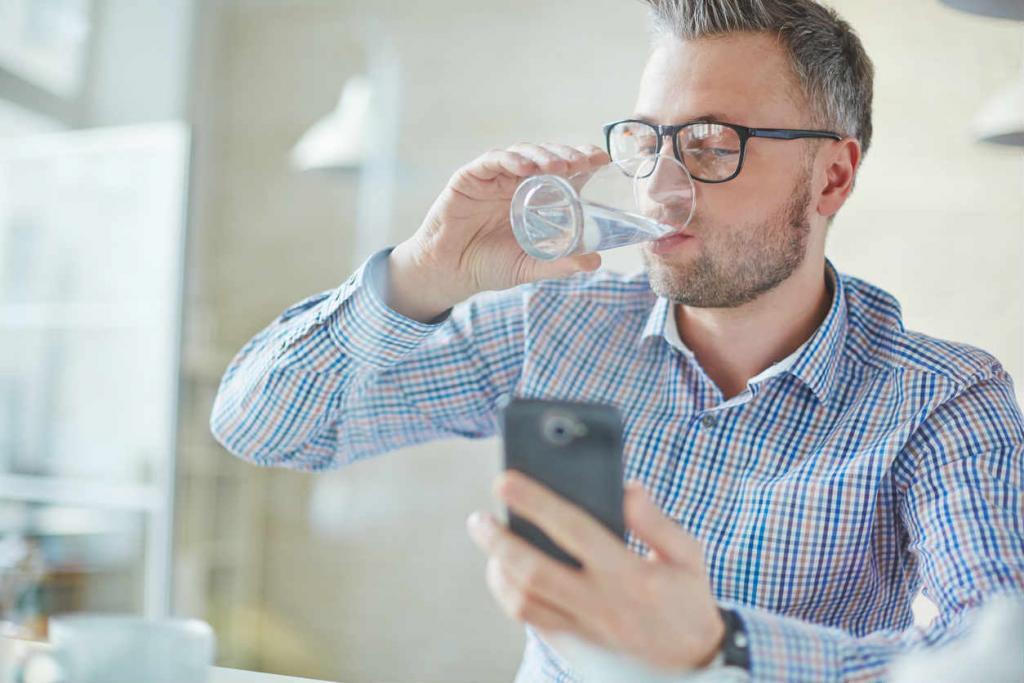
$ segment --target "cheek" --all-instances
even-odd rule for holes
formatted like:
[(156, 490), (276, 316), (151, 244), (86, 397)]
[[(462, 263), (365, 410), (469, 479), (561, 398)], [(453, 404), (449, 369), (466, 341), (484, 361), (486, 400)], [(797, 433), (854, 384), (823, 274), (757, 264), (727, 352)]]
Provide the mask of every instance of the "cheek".
[(715, 224), (724, 223), (736, 225), (755, 223), (763, 220), (788, 200), (792, 190), (792, 179), (783, 178), (780, 174), (771, 174), (759, 173), (756, 168), (748, 168), (746, 164), (739, 176), (725, 183), (719, 184), (698, 184), (695, 220)]
[(797, 184), (806, 173), (806, 163), (799, 141), (784, 142), (779, 140), (776, 147), (769, 147), (770, 155), (762, 150), (748, 151), (741, 174), (734, 180), (741, 181), (743, 188), (753, 196), (757, 197), (767, 207), (776, 206), (789, 200)]
[(758, 205), (761, 200), (747, 192), (732, 186), (738, 179), (717, 185), (709, 185), (705, 184), (698, 187), (696, 209), (694, 217), (696, 224), (721, 225), (745, 224), (756, 214)]

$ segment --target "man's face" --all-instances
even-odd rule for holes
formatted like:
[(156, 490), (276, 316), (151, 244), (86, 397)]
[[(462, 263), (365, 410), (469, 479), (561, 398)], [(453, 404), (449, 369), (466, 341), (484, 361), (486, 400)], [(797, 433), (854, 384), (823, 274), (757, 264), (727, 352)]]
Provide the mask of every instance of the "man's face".
[[(721, 308), (735, 307), (750, 301), (787, 279), (806, 257), (810, 232), (809, 211), (815, 142), (756, 139), (748, 140), (742, 170), (736, 178), (721, 184), (697, 183), (697, 208), (693, 221), (685, 230), (694, 237), (665, 246), (646, 244), (642, 253), (654, 292), (684, 305)], [(634, 117), (661, 124), (680, 123), (706, 117), (719, 121), (762, 128), (811, 128), (811, 120), (784, 50), (767, 34), (744, 33), (684, 42), (669, 38), (663, 40), (650, 56), (643, 74)], [(662, 154), (672, 154), (670, 140), (664, 139)]]

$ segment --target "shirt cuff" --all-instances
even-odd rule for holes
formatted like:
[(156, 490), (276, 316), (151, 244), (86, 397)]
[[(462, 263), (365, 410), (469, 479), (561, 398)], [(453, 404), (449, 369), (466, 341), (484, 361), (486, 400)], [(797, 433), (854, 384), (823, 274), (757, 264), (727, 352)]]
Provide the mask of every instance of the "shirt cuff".
[(721, 603), (723, 607), (731, 608), (742, 619), (749, 640), (750, 672), (752, 680), (811, 680), (825, 682), (839, 679), (842, 665), (842, 659), (837, 640), (829, 637), (827, 628), (753, 607), (734, 604)]
[(386, 305), (386, 292), (390, 248), (375, 254), (340, 287), (334, 293), (325, 309), (330, 313), (325, 317), (330, 338), (346, 356), (381, 369), (388, 367), (409, 353), (447, 321), (450, 311), (431, 323), (423, 323), (399, 314)]

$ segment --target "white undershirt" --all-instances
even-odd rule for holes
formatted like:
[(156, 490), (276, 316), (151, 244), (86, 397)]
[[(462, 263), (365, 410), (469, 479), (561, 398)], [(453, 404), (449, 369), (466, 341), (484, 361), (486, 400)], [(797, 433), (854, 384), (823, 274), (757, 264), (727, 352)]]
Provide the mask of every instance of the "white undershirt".
[[(749, 389), (750, 385), (762, 382), (785, 372), (790, 369), (810, 340), (810, 338), (797, 349), (787, 357), (773, 364), (747, 382), (749, 388), (712, 409), (718, 410), (744, 403), (750, 398), (751, 394)], [(665, 320), (663, 332), (666, 341), (672, 346), (683, 353), (693, 362), (697, 363), (695, 356), (691, 350), (687, 348), (681, 339), (678, 329), (676, 318), (674, 314), (674, 304), (669, 309)]]

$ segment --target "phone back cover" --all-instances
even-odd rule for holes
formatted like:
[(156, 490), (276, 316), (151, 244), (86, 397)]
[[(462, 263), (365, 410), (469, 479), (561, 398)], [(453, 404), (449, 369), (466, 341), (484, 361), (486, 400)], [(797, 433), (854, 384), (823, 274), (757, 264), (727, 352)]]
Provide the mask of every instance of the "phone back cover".
[[(623, 491), (622, 472), (621, 416), (613, 406), (602, 404), (517, 399), (510, 402), (503, 412), (506, 467), (521, 471), (587, 511), (621, 539), (625, 536), (622, 506)], [(572, 556), (565, 552), (533, 524), (510, 512), (509, 523), (511, 529), (553, 557), (576, 567), (581, 566)], [(542, 422), (551, 411), (557, 411), (583, 423), (587, 431), (564, 445), (554, 443), (543, 434)]]

